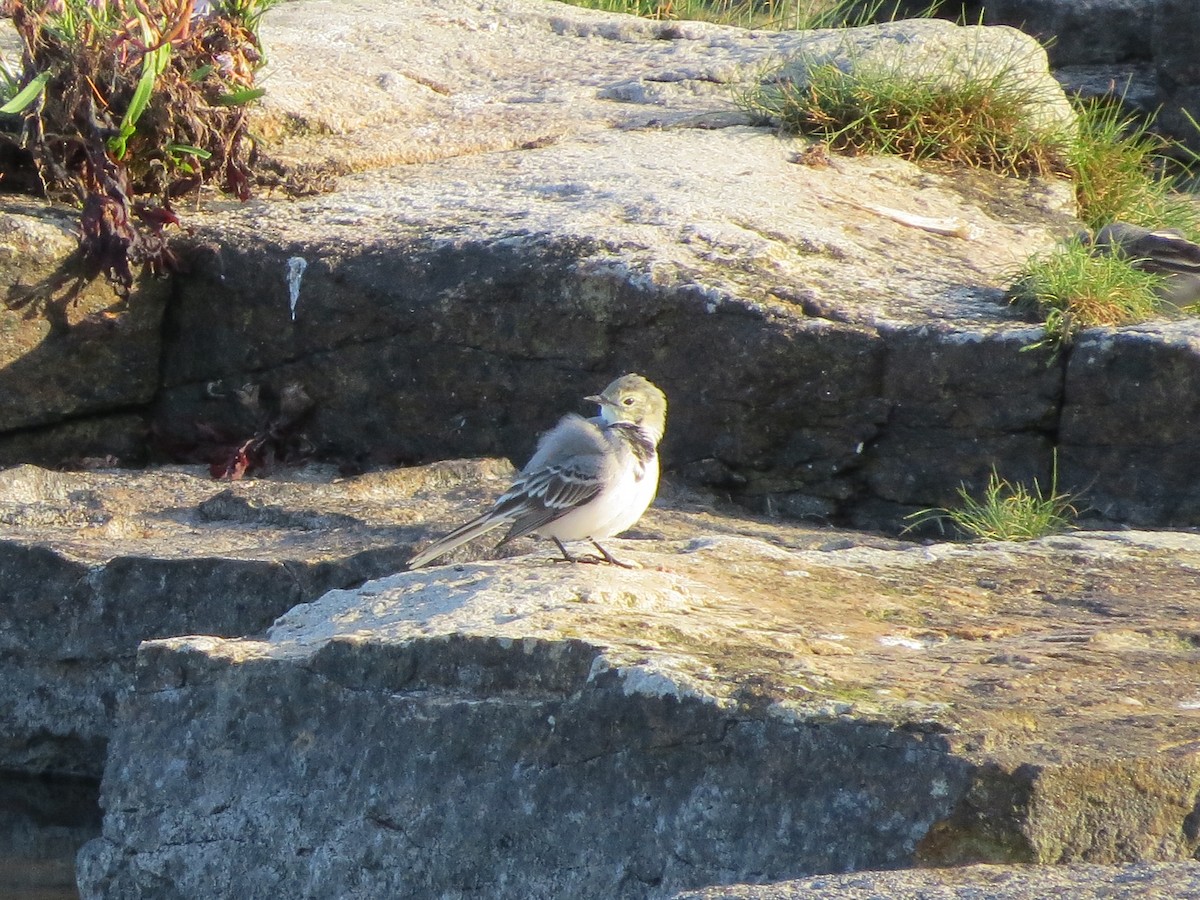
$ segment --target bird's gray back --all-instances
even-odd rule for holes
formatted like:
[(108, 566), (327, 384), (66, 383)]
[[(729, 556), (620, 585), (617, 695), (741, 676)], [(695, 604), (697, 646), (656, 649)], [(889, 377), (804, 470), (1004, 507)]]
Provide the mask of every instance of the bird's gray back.
[(588, 469), (599, 475), (605, 464), (606, 456), (610, 451), (610, 439), (597, 424), (576, 414), (569, 414), (561, 419), (556, 426), (542, 435), (535, 453), (522, 470), (523, 476), (547, 468), (559, 466), (572, 460), (572, 467), (578, 469)]

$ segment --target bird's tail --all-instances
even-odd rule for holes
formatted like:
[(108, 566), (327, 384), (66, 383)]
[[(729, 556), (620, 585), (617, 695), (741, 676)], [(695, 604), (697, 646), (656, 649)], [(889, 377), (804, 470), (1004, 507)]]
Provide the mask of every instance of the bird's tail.
[(490, 511), (459, 527), (412, 557), (408, 563), (407, 569), (412, 570), (422, 567), (479, 536), (511, 521), (510, 517), (496, 515)]

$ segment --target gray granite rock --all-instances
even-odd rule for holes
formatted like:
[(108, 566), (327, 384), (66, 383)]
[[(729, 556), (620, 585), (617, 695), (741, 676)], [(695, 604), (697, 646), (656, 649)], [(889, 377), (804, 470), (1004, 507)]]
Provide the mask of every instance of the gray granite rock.
[(858, 869), (979, 862), (1112, 863), (1193, 858), (1200, 777), (1195, 679), (1200, 661), (1188, 631), (1200, 608), (1200, 538), (1186, 534), (1084, 533), (1020, 545), (903, 547), (844, 542), (822, 550), (704, 530), (702, 514), (675, 514), (694, 537), (672, 542), (616, 541), (620, 553), (643, 564), (639, 571), (555, 563), (550, 551), (497, 563), (449, 565), (391, 577), (299, 605), (258, 639), (176, 638), (142, 644), (136, 689), (121, 713), (103, 782), (104, 834), (80, 854), (83, 897), (296, 895), (317, 896), (665, 897), (684, 889)]
[(680, 892), (673, 900), (885, 900), (1035, 900), (1052, 897), (1062, 900), (1197, 900), (1200, 896), (1200, 864), (1192, 863), (1145, 863), (1116, 867), (1089, 865), (1059, 866), (1006, 866), (984, 865), (952, 869), (863, 872), (846, 875), (828, 875), (769, 885), (741, 885)]
[(1195, 433), (1191, 423), (1197, 421), (1197, 395), (1187, 385), (1200, 371), (1200, 329), (1194, 319), (1159, 327), (1134, 327), (1114, 333), (1098, 332), (1085, 335), (1071, 355), (1065, 382), (1066, 394), (1059, 431), (1062, 486), (1074, 490), (1086, 489), (1086, 498), (1103, 516), (1132, 523), (1191, 524), (1200, 516), (1200, 494), (1194, 479), (1184, 473), (1196, 460)]
[(137, 643), (148, 638), (190, 633), (235, 636), (260, 632), (286, 610), (335, 586), (348, 586), (399, 568), (408, 554), (405, 532), (370, 492), (403, 493), (403, 477), (372, 476), (334, 489), (315, 472), (312, 481), (220, 483), (197, 471), (66, 474), (25, 466), (0, 472), (0, 770), (99, 776), (117, 705), (131, 687)]
[(1054, 65), (1110, 64), (1154, 59), (1157, 48), (1152, 24), (1166, 0), (987, 0), (958, 4), (967, 8), (968, 21), (977, 21), (981, 11), (985, 21), (1018, 27), (1042, 40)]
[(1200, 105), (1200, 18), (1200, 10), (1188, 0), (1161, 0), (1155, 7), (1151, 33), (1155, 51), (1154, 61), (1158, 82), (1158, 100), (1161, 107), (1160, 120), (1163, 127), (1186, 142), (1194, 149), (1200, 146), (1200, 134), (1197, 130), (1196, 118)]

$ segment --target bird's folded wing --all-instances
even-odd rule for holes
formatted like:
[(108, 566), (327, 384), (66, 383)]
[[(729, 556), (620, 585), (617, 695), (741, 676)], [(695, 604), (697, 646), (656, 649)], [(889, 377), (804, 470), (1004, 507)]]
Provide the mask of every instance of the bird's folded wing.
[(1152, 267), (1163, 272), (1200, 273), (1200, 246), (1179, 235), (1166, 232), (1153, 232), (1149, 237), (1155, 239), (1154, 243), (1146, 248), (1146, 255)]
[(1172, 229), (1152, 230), (1122, 222), (1114, 222), (1104, 227), (1097, 233), (1094, 244), (1099, 252), (1116, 254), (1131, 260), (1134, 265), (1145, 270), (1162, 274), (1180, 273), (1189, 274), (1200, 274), (1200, 245), (1189, 240), (1179, 231)]
[(611, 466), (601, 453), (569, 458), (563, 464), (550, 466), (527, 474), (497, 504), (497, 510), (514, 519), (512, 527), (501, 543), (529, 534), (591, 500), (599, 494), (604, 486)]

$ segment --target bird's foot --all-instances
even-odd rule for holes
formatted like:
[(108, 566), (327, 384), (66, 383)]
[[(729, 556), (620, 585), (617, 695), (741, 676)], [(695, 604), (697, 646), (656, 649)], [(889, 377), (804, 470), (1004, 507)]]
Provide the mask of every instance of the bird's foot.
[(562, 554), (562, 558), (554, 561), (559, 562), (567, 562), (581, 564), (598, 564), (605, 563), (628, 569), (640, 569), (641, 567), (639, 563), (619, 560), (594, 540), (591, 541), (598, 551), (600, 555), (587, 555), (577, 556), (570, 553), (559, 539), (552, 538)]
[(628, 562), (617, 559), (597, 542), (592, 540), (593, 545), (597, 548), (602, 558), (595, 561), (599, 562), (602, 561), (627, 569), (641, 569), (641, 565), (635, 562)]

